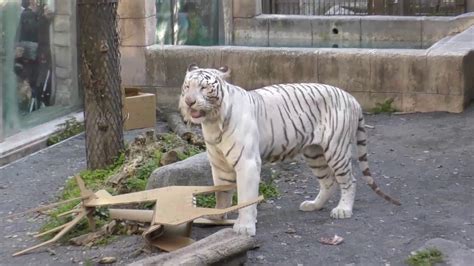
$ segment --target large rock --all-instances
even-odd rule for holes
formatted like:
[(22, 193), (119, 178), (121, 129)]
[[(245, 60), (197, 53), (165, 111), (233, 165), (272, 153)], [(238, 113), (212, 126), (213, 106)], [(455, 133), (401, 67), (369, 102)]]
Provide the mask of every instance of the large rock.
[(160, 167), (152, 173), (148, 181), (147, 189), (150, 189), (176, 185), (183, 186), (205, 186), (213, 184), (212, 179), (211, 167), (205, 152), (204, 152), (188, 158), (182, 161)]
[[(151, 174), (147, 185), (147, 189), (159, 188), (169, 186), (204, 186), (213, 185), (211, 169), (209, 161), (206, 152), (203, 152), (178, 162), (163, 166), (157, 169)], [(271, 165), (263, 165), (261, 175), (262, 180), (268, 180), (271, 176)]]

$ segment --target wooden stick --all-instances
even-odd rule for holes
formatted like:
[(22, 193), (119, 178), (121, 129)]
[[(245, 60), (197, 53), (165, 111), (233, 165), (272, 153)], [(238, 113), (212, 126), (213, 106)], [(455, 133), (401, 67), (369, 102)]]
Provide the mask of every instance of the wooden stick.
[(13, 254), (12, 256), (16, 256), (24, 254), (28, 252), (47, 245), (55, 242), (59, 239), (69, 231), (85, 217), (89, 212), (89, 211), (84, 210), (80, 213), (70, 222), (57, 234), (51, 239), (47, 241), (42, 243), (26, 249)]
[(59, 231), (68, 225), (68, 223), (66, 223), (62, 225), (49, 230), (38, 234), (34, 235), (35, 238), (39, 238), (40, 237), (54, 232)]
[(68, 203), (78, 200), (81, 200), (89, 198), (90, 197), (75, 197), (77, 198), (67, 199), (69, 200), (62, 201), (47, 205), (38, 207), (31, 209), (18, 213), (12, 214), (3, 218), (4, 219), (12, 218), (16, 216), (22, 215), (34, 212), (38, 212), (56, 207), (57, 206)]
[(73, 209), (69, 211), (67, 211), (57, 215), (57, 217), (61, 217), (74, 213), (80, 212), (81, 211), (77, 209)]

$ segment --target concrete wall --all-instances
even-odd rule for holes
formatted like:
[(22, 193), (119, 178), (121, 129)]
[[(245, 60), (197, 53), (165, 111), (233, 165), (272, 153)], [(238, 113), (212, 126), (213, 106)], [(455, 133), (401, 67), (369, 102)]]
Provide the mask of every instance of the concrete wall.
[(349, 92), (357, 98), (366, 110), (393, 97), (395, 109), (407, 112), (426, 112), (437, 111), (462, 112), (469, 100), (474, 89), (474, 41), (474, 25), (460, 34), (446, 38), (428, 50), (402, 49), (337, 49), (246, 47), (231, 46), (219, 47), (167, 46), (151, 46), (146, 51), (146, 85), (159, 87), (157, 93), (160, 100), (160, 92), (167, 101), (159, 102), (159, 106), (173, 107), (177, 105), (177, 98), (187, 65), (191, 63), (197, 63), (203, 67), (215, 67), (227, 65), (232, 69), (231, 82), (246, 89), (252, 89), (277, 83), (294, 82), (318, 82), (338, 86)]
[(395, 16), (310, 16), (288, 15), (258, 15), (254, 17), (234, 17), (233, 24), (233, 44), (246, 46), (295, 47), (337, 47), (341, 48), (352, 47), (401, 48), (426, 48), (448, 35), (457, 33), (474, 24), (474, 13), (455, 17), (417, 17)]
[(56, 92), (55, 101), (55, 105), (71, 106), (79, 104), (82, 100), (79, 94), (77, 75), (77, 58), (76, 35), (77, 31), (76, 26), (76, 0), (55, 0), (54, 5), (55, 16), (53, 21), (52, 44), (53, 70), (53, 82)]

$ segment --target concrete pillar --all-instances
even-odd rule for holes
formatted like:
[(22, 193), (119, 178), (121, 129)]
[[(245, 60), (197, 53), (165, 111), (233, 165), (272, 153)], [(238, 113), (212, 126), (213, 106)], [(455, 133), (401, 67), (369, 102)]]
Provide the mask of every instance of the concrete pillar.
[(466, 11), (469, 12), (474, 12), (474, 0), (466, 0)]
[(79, 95), (77, 75), (77, 55), (76, 38), (77, 34), (76, 25), (76, 0), (55, 0), (54, 7), (55, 16), (53, 22), (53, 28), (51, 37), (53, 66), (52, 71), (53, 89), (55, 89), (55, 105), (60, 105), (67, 106), (79, 104), (82, 98)]
[(120, 43), (121, 61), (121, 77), (123, 86), (146, 86), (146, 66), (145, 53), (146, 47), (155, 44), (156, 18), (156, 11), (155, 0), (120, 0), (118, 7)]
[(262, 1), (250, 0), (233, 0), (233, 17), (236, 18), (251, 18), (256, 16), (262, 14)]

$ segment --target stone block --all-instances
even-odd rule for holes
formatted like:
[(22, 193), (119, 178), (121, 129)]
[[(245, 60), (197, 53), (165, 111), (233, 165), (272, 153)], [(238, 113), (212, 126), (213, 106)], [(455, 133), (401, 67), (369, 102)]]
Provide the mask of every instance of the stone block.
[(162, 110), (166, 110), (179, 111), (178, 108), (179, 99), (181, 92), (181, 87), (159, 87), (155, 90), (157, 105), (157, 107), (161, 109)]
[(72, 36), (71, 36), (70, 32), (55, 32), (55, 34), (53, 36), (53, 43), (58, 46), (64, 46), (68, 47), (71, 46), (72, 41), (71, 40)]
[(269, 21), (269, 46), (274, 47), (312, 47), (312, 33), (311, 20), (306, 17), (290, 17), (283, 15), (274, 15)]
[(156, 0), (120, 0), (118, 5), (117, 14), (120, 19), (133, 18), (147, 18), (156, 15)]
[(147, 46), (151, 45), (155, 43), (156, 19), (154, 16), (146, 18), (138, 19), (120, 19), (118, 23), (121, 46)]
[(141, 86), (146, 85), (146, 66), (145, 51), (145, 47), (120, 47), (121, 59), (120, 61), (121, 65), (121, 75), (122, 85), (126, 85)]
[(66, 67), (60, 67), (56, 66), (55, 69), (55, 77), (58, 79), (67, 79), (71, 78), (71, 69)]
[(256, 16), (262, 14), (262, 1), (248, 0), (233, 0), (233, 17), (236, 18), (251, 18)]
[(226, 49), (222, 51), (222, 65), (227, 65), (232, 71), (229, 81), (234, 84), (248, 90), (254, 89), (268, 85), (272, 84), (271, 83), (268, 77), (273, 67), (270, 62), (271, 59), (274, 54), (269, 52), (269, 48), (261, 49), (263, 48), (247, 47), (242, 47), (237, 49)]
[(266, 76), (269, 84), (288, 83), (314, 83), (318, 82), (318, 77), (317, 68), (318, 64), (317, 60), (318, 56), (317, 52), (309, 50), (292, 50), (283, 52), (279, 50), (272, 49), (270, 52), (267, 62), (269, 65), (269, 71)]
[(428, 75), (426, 79), (426, 91), (430, 91), (438, 94), (447, 95), (465, 95), (464, 72), (464, 56), (445, 54), (440, 51), (431, 51), (427, 57), (427, 69)]
[(166, 69), (167, 65), (164, 59), (164, 54), (166, 50), (165, 46), (166, 47), (173, 47), (171, 46), (154, 45), (145, 48), (145, 66), (146, 84), (150, 86), (162, 86), (166, 87)]
[(403, 95), (403, 102), (402, 111), (409, 112), (433, 112), (438, 111), (443, 112), (443, 111), (447, 112), (460, 113), (465, 109), (466, 103), (468, 99), (464, 96), (458, 95), (445, 95), (437, 94), (415, 93), (407, 93)]
[(468, 99), (474, 99), (474, 51), (470, 51), (464, 58), (464, 71), (463, 69), (464, 77), (464, 81), (465, 87), (467, 91), (465, 92)]
[(426, 52), (423, 50), (406, 50), (402, 51), (398, 50), (377, 50), (370, 55), (371, 60), (370, 64), (371, 68), (370, 72), (374, 81), (370, 91), (377, 92), (391, 92), (395, 93), (406, 92), (419, 92), (434, 93), (435, 91), (431, 90), (424, 85), (428, 75), (426, 56)]
[(427, 48), (439, 41), (448, 35), (452, 30), (452, 24), (449, 18), (445, 17), (424, 17), (421, 19), (422, 27), (422, 47)]
[(71, 31), (71, 16), (65, 15), (57, 15), (54, 17), (54, 21), (53, 26), (55, 32), (67, 32)]
[(54, 47), (54, 51), (55, 57), (54, 55), (55, 62), (55, 66), (65, 68), (70, 68), (72, 65), (72, 58), (73, 56), (69, 47), (59, 46), (55, 45)]
[(269, 46), (269, 21), (263, 17), (258, 19), (234, 19), (233, 28), (234, 26), (233, 37), (234, 45), (251, 46)]
[(334, 17), (316, 16), (311, 19), (312, 25), (312, 46), (317, 47), (328, 47), (349, 48), (360, 47), (361, 29), (361, 19), (356, 17)]
[(457, 34), (449, 41), (451, 42), (466, 43), (466, 45), (470, 44), (470, 48), (474, 48), (474, 26), (472, 26)]
[(55, 0), (54, 7), (54, 11), (56, 15), (72, 15), (73, 13), (73, 9), (75, 12), (76, 0)]
[(365, 50), (356, 49), (358, 50), (342, 50), (338, 51), (330, 50), (320, 50), (318, 57), (318, 80), (322, 83), (335, 86), (350, 92), (359, 91), (372, 91), (374, 80), (371, 74), (371, 61), (370, 54)]
[(368, 16), (363, 18), (361, 21), (361, 45), (369, 47), (403, 48), (407, 47), (416, 48), (421, 48), (422, 43), (421, 34), (421, 18), (415, 17)]
[(221, 53), (220, 49), (210, 49), (206, 47), (192, 46), (165, 46), (165, 49), (161, 49), (165, 70), (166, 87), (181, 87), (187, 69), (190, 64), (194, 63), (201, 67), (212, 67), (216, 68), (221, 66)]

